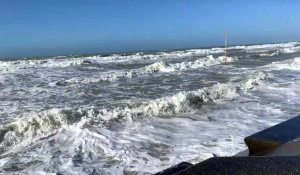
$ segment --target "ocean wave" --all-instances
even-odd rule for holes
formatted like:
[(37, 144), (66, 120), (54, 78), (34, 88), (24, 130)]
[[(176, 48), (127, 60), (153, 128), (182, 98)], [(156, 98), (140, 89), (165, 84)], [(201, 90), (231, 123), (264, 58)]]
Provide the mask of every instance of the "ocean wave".
[(0, 127), (0, 146), (2, 150), (20, 143), (26, 144), (38, 139), (54, 134), (60, 129), (64, 127), (76, 126), (82, 128), (94, 125), (100, 126), (113, 121), (131, 121), (137, 118), (158, 116), (163, 117), (170, 117), (170, 116), (191, 111), (195, 108), (199, 108), (203, 104), (209, 102), (217, 102), (234, 98), (241, 93), (244, 93), (258, 85), (263, 80), (267, 78), (267, 75), (263, 72), (253, 72), (236, 83), (232, 82), (221, 84), (216, 84), (210, 87), (203, 88), (196, 91), (183, 91), (171, 96), (168, 96), (153, 100), (132, 101), (131, 100), (121, 106), (107, 107), (102, 109), (88, 108), (84, 107), (77, 109), (52, 109), (30, 115), (30, 117), (24, 117)]
[(257, 56), (264, 57), (271, 57), (279, 55), (281, 52), (279, 51), (266, 51), (268, 52), (261, 53)]
[[(220, 64), (224, 63), (225, 56), (220, 56), (216, 58), (214, 56), (210, 55), (208, 55), (208, 56), (202, 59), (199, 59), (195, 61), (184, 62), (180, 63), (171, 64), (169, 67), (175, 70), (183, 70), (194, 69), (202, 67), (210, 66), (218, 64)], [(238, 60), (237, 57), (226, 57), (226, 61), (229, 62), (233, 62)]]
[[(209, 56), (203, 57), (194, 61), (183, 62), (170, 64), (167, 64), (161, 61), (153, 63), (147, 66), (137, 69), (136, 69), (124, 71), (117, 70), (119, 71), (114, 71), (104, 72), (100, 74), (102, 75), (97, 76), (81, 78), (76, 77), (71, 79), (65, 80), (65, 82), (70, 83), (89, 83), (103, 81), (113, 82), (122, 79), (129, 79), (144, 75), (146, 75), (156, 73), (168, 73), (193, 69), (221, 64), (224, 62), (224, 56), (214, 57), (211, 55), (207, 55)], [(239, 59), (236, 57), (225, 57), (227, 58), (227, 62), (233, 62)]]
[(7, 147), (16, 144), (20, 142), (24, 139), (28, 140), (32, 140), (35, 138), (39, 138), (50, 135), (56, 132), (60, 127), (71, 125), (78, 122), (83, 119), (86, 114), (85, 113), (81, 113), (77, 111), (65, 109), (60, 109), (54, 108), (49, 110), (48, 110), (37, 113), (32, 113), (29, 117), (18, 119), (11, 123), (4, 125), (0, 128), (0, 135), (1, 147)]
[(276, 62), (273, 62), (273, 63), (266, 66), (263, 67), (266, 68), (269, 70), (280, 70), (284, 69), (295, 70), (300, 70), (300, 57), (296, 57), (296, 58), (288, 60)]
[(292, 53), (299, 52), (300, 50), (300, 46), (296, 46), (296, 47), (285, 48), (280, 50), (281, 53)]
[(194, 56), (202, 56), (212, 54), (223, 53), (225, 49), (221, 48), (211, 48), (209, 49), (193, 49), (182, 51), (161, 52), (158, 52), (154, 54), (150, 54), (138, 53), (130, 55), (126, 55), (112, 54), (114, 55), (104, 57), (100, 55), (86, 57), (87, 60), (89, 60), (95, 64), (100, 64), (104, 62), (108, 63), (111, 62), (127, 62), (134, 61), (157, 60), (173, 58), (180, 58)]
[(228, 48), (230, 49), (243, 49), (247, 51), (252, 53), (268, 51), (277, 49), (292, 48), (299, 44), (299, 42), (287, 42), (289, 43), (284, 43), (268, 44), (253, 45), (245, 46), (234, 46)]
[(86, 64), (97, 64), (110, 63), (123, 62), (138, 61), (153, 60), (151, 61), (173, 58), (180, 58), (192, 56), (203, 56), (205, 55), (224, 52), (224, 48), (212, 48), (210, 49), (193, 49), (182, 51), (162, 52), (158, 52), (154, 54), (145, 54), (140, 52), (135, 54), (129, 55), (113, 54), (109, 56), (95, 55), (96, 56), (80, 57), (75, 58), (69, 57), (55, 57), (44, 59), (37, 59), (8, 61), (0, 61), (0, 72), (4, 73), (8, 73), (13, 72), (20, 69), (35, 68), (35, 67), (62, 68), (81, 65)]
[[(209, 49), (193, 49), (182, 51), (160, 52), (153, 54), (146, 54), (142, 53), (142, 52), (130, 55), (126, 55), (114, 54), (107, 56), (98, 55), (85, 57), (79, 57), (75, 58), (71, 57), (55, 57), (44, 59), (19, 60), (13, 61), (0, 61), (0, 72), (4, 73), (8, 73), (13, 72), (20, 69), (35, 68), (35, 67), (62, 68), (73, 66), (77, 66), (85, 64), (92, 64), (115, 63), (122, 62), (141, 61), (145, 61), (149, 60), (154, 61), (162, 61), (166, 59), (174, 58), (178, 58), (198, 56), (202, 56), (214, 54), (223, 53), (225, 48), (211, 48)], [(246, 46), (236, 46), (228, 47), (228, 49), (244, 49), (248, 52), (260, 52), (272, 50), (277, 49), (283, 53), (291, 53), (296, 52), (300, 50), (299, 42), (289, 42), (291, 43), (267, 44)]]
[(77, 66), (82, 64), (83, 62), (83, 60), (82, 59), (72, 58), (69, 58), (65, 59), (50, 59), (30, 60), (26, 60), (6, 61), (0, 61), (0, 72), (5, 73), (9, 73), (14, 72), (21, 69), (36, 68), (63, 68), (73, 66)]

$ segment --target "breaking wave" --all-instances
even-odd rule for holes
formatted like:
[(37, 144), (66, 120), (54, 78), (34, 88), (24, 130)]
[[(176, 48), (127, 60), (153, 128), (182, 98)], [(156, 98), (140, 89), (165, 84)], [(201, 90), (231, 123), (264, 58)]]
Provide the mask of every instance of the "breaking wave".
[[(213, 54), (223, 53), (225, 49), (221, 48), (212, 48), (210, 49), (193, 49), (182, 51), (160, 52), (153, 54), (146, 54), (142, 53), (142, 52), (130, 55), (123, 55), (115, 54), (107, 56), (98, 55), (94, 56), (73, 58), (74, 57), (54, 57), (46, 59), (34, 59), (10, 61), (0, 61), (0, 72), (4, 73), (8, 73), (13, 72), (17, 70), (31, 68), (39, 67), (58, 68), (63, 68), (71, 66), (76, 66), (84, 64), (88, 62), (92, 64), (113, 63), (119, 62), (142, 61), (150, 60), (155, 61), (157, 60), (162, 61), (166, 59), (174, 58), (178, 58), (198, 56), (203, 56)], [(259, 45), (243, 46), (232, 46), (227, 49), (243, 49), (249, 52), (261, 52), (273, 50), (277, 50), (282, 53), (291, 53), (300, 51), (299, 42), (289, 42), (291, 43), (268, 44)]]
[[(213, 156), (230, 156), (244, 149), (243, 138), (250, 133), (254, 133), (260, 129), (277, 123), (297, 112), (299, 86), (297, 82), (300, 65), (300, 57), (294, 56), (299, 54), (283, 54), (297, 52), (298, 43), (282, 43), (276, 45), (236, 46), (228, 49), (229, 55), (241, 58), (240, 62), (234, 57), (228, 57), (227, 61), (236, 62), (227, 66), (223, 65), (224, 59), (221, 48), (149, 53), (139, 53), (128, 55), (116, 55), (71, 58), (67, 57), (48, 58), (43, 60), (25, 60), (0, 62), (0, 72), (4, 72), (0, 78), (2, 97), (0, 135), (0, 172), (7, 174), (46, 174), (50, 173), (63, 174), (138, 174), (149, 173), (166, 168), (181, 161), (198, 162)], [(113, 83), (88, 83), (100, 81), (117, 82)], [(257, 60), (258, 56), (271, 58)], [(225, 131), (230, 131), (229, 136)], [(268, 80), (270, 74), (272, 80)]]
[(298, 45), (300, 43), (298, 42), (288, 42), (290, 43), (285, 43), (269, 44), (254, 45), (244, 46), (233, 46), (228, 48), (231, 49), (243, 49), (247, 51), (247, 52), (254, 53), (268, 51), (278, 49), (287, 49), (292, 48)]
[(129, 101), (123, 105), (114, 107), (107, 107), (103, 109), (88, 108), (70, 109), (52, 109), (30, 115), (30, 117), (21, 118), (11, 123), (9, 123), (0, 127), (0, 146), (4, 151), (4, 149), (20, 143), (26, 144), (38, 139), (49, 136), (56, 133), (60, 129), (64, 127), (76, 126), (82, 128), (93, 125), (101, 126), (113, 121), (131, 121), (137, 118), (152, 117), (152, 116), (169, 117), (180, 113), (191, 112), (195, 108), (199, 108), (203, 104), (209, 102), (218, 102), (229, 99), (233, 99), (241, 93), (244, 93), (258, 85), (263, 80), (267, 78), (266, 74), (262, 72), (254, 72), (240, 81), (236, 83), (233, 82), (221, 84), (216, 84), (211, 87), (202, 88), (196, 91), (183, 91), (171, 96), (164, 97), (152, 100)]
[(38, 138), (44, 137), (52, 134), (62, 127), (67, 126), (80, 121), (85, 114), (83, 113), (79, 113), (78, 111), (74, 111), (65, 109), (59, 109), (53, 108), (53, 109), (31, 114), (32, 116), (19, 119), (11, 123), (4, 125), (0, 129), (0, 135), (1, 147), (7, 147), (13, 145), (22, 141), (22, 139), (32, 140), (37, 137)]
[[(175, 70), (182, 70), (193, 69), (203, 67), (210, 66), (218, 64), (220, 64), (224, 63), (224, 56), (220, 56), (216, 58), (215, 59), (212, 55), (208, 55), (208, 56), (202, 59), (199, 59), (195, 61), (185, 62), (173, 64), (172, 63), (169, 67)], [(228, 62), (232, 62), (237, 60), (237, 57), (226, 57), (227, 61)]]
[[(167, 64), (161, 61), (153, 63), (147, 66), (137, 69), (130, 70), (126, 71), (118, 71), (104, 72), (100, 75), (96, 77), (80, 78), (73, 78), (68, 80), (64, 80), (68, 83), (87, 83), (103, 81), (113, 82), (122, 79), (128, 79), (140, 76), (155, 73), (159, 73), (157, 72), (164, 73), (162, 72), (168, 73), (172, 72), (188, 70), (193, 69), (209, 66), (220, 64), (224, 63), (224, 56), (220, 56), (216, 58), (215, 58), (211, 55), (207, 55), (209, 56), (205, 57), (192, 61), (177, 63), (171, 64)], [(227, 62), (233, 62), (237, 60), (237, 57), (227, 57)]]
[(91, 60), (95, 64), (99, 62), (99, 63), (108, 62), (123, 62), (138, 61), (153, 60), (157, 60), (173, 58), (180, 58), (194, 56), (202, 56), (212, 54), (223, 53), (225, 49), (221, 48), (213, 48), (209, 49), (193, 49), (182, 51), (162, 52), (158, 52), (155, 54), (146, 54), (142, 53), (142, 52), (131, 55), (122, 55), (114, 54), (110, 56), (104, 57), (100, 55), (93, 56), (89, 57), (86, 57), (86, 59)]
[(0, 72), (5, 73), (15, 72), (16, 71), (21, 69), (36, 68), (36, 67), (41, 68), (65, 68), (65, 67), (81, 65), (83, 62), (83, 60), (75, 58), (69, 58), (65, 59), (50, 59), (30, 60), (26, 60), (6, 61), (0, 61)]
[(277, 62), (274, 62), (271, 64), (264, 67), (267, 68), (270, 70), (275, 70), (273, 69), (278, 70), (286, 69), (293, 70), (300, 70), (300, 57), (296, 57), (296, 58), (289, 60)]
[(281, 50), (280, 51), (280, 52), (285, 53), (292, 53), (299, 52), (300, 50), (300, 46), (295, 46), (297, 47), (285, 48)]
[(269, 52), (261, 53), (257, 56), (264, 57), (271, 57), (279, 55), (281, 52), (279, 51), (271, 51), (273, 52), (267, 51)]
[(74, 58), (56, 57), (45, 59), (34, 59), (10, 61), (0, 61), (0, 72), (4, 73), (11, 72), (21, 69), (33, 68), (39, 66), (37, 67), (65, 68), (63, 67), (75, 66), (83, 64), (87, 62), (94, 64), (110, 63), (121, 62), (138, 61), (139, 60), (143, 61), (148, 60), (156, 60), (174, 58), (180, 58), (190, 56), (198, 56), (217, 53), (221, 53), (225, 50), (222, 48), (213, 48), (209, 49), (194, 49), (183, 51), (161, 52), (154, 54), (143, 54), (142, 52), (130, 55), (125, 55), (113, 54), (109, 56), (95, 55), (97, 56), (82, 57)]

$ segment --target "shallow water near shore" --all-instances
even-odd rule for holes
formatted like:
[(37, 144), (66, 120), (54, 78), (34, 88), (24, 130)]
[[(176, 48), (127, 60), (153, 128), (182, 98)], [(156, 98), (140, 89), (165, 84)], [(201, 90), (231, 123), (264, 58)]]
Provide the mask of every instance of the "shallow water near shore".
[(244, 137), (276, 124), (299, 114), (300, 88), (300, 42), (269, 44), (246, 46), (233, 46), (228, 49), (229, 57), (227, 57), (228, 64), (224, 64), (224, 48), (194, 49), (175, 51), (121, 55), (69, 57), (71, 56), (37, 59), (25, 59), (6, 61), (0, 61), (0, 123), (0, 173), (7, 174), (148, 174), (157, 172), (183, 161), (195, 163), (214, 156), (231, 156), (245, 149)]

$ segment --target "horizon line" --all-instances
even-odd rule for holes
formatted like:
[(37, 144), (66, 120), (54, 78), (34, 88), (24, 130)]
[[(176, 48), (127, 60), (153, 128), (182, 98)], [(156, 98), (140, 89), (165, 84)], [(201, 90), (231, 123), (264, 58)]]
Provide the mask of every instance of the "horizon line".
[[(41, 54), (37, 56), (19, 56), (13, 57), (15, 56), (9, 57), (1, 57), (0, 55), (0, 61), (2, 60), (6, 61), (22, 59), (39, 59), (46, 58), (63, 57), (67, 57), (72, 56), (76, 57), (87, 56), (94, 56), (98, 55), (103, 56), (107, 56), (115, 54), (125, 54), (142, 53), (140, 52), (148, 53), (164, 51), (165, 52), (177, 51), (181, 50), (198, 49), (218, 48), (221, 48), (225, 46), (223, 45), (210, 45), (212, 46), (194, 47), (186, 47), (178, 48), (162, 49), (136, 50), (121, 51), (111, 52), (100, 52), (80, 53), (76, 53), (62, 54), (64, 55), (59, 54), (55, 55), (47, 54)], [(300, 42), (300, 41), (282, 41), (280, 42), (265, 42), (251, 43), (247, 43), (231, 44), (233, 45), (228, 44), (227, 47), (238, 46), (246, 46), (257, 45), (272, 44), (285, 43)]]

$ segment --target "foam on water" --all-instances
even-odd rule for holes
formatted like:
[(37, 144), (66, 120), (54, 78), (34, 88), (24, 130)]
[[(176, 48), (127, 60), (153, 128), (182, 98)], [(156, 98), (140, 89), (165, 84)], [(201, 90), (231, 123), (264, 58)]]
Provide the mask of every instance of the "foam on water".
[(281, 52), (280, 51), (268, 52), (268, 51), (264, 53), (260, 53), (259, 56), (262, 57), (269, 57), (278, 56)]
[[(1, 100), (0, 111), (1, 115), (0, 136), (0, 171), (6, 174), (52, 174), (150, 174), (184, 161), (195, 163), (214, 156), (231, 156), (246, 148), (243, 142), (244, 137), (287, 119), (299, 113), (300, 87), (299, 79), (300, 57), (295, 57), (299, 42), (249, 46), (237, 46), (229, 48), (230, 55), (227, 59), (232, 64), (224, 65), (224, 57), (219, 55), (225, 50), (219, 48), (151, 53), (152, 54), (139, 53), (125, 56), (119, 55), (70, 58), (52, 58), (44, 60), (1, 61), (0, 69), (4, 73), (0, 75)], [(249, 56), (255, 54), (269, 58), (263, 59)], [(284, 52), (284, 50), (293, 50), (293, 52)], [(260, 63), (252, 65), (254, 61)]]
[(247, 77), (239, 83), (217, 84), (211, 87), (200, 89), (196, 91), (180, 92), (172, 96), (164, 97), (158, 99), (147, 101), (130, 101), (126, 104), (120, 107), (100, 109), (88, 109), (84, 108), (76, 110), (58, 109), (53, 109), (31, 115), (30, 117), (21, 118), (14, 122), (1, 127), (1, 146), (3, 150), (10, 146), (21, 143), (24, 144), (22, 141), (24, 140), (30, 143), (34, 140), (51, 135), (57, 131), (61, 127), (79, 123), (83, 126), (87, 124), (92, 125), (97, 124), (97, 126), (115, 119), (120, 120), (131, 121), (138, 117), (168, 116), (186, 112), (198, 107), (208, 102), (216, 102), (220, 100), (233, 98), (239, 94), (237, 93), (243, 93), (257, 85), (260, 81), (266, 78), (266, 74), (260, 72), (256, 72)]
[(10, 146), (21, 143), (21, 145), (24, 139), (30, 142), (34, 141), (36, 138), (40, 138), (48, 136), (56, 132), (61, 127), (70, 125), (74, 123), (79, 122), (79, 120), (83, 119), (84, 114), (75, 111), (64, 109), (54, 109), (56, 108), (37, 113), (33, 113), (28, 117), (19, 119), (13, 122), (2, 126), (0, 130), (1, 130), (1, 146), (3, 149)]
[(300, 50), (300, 46), (295, 46), (297, 47), (285, 48), (280, 51), (283, 53), (292, 53), (299, 52)]
[[(33, 156), (37, 163), (32, 165), (31, 168), (26, 171), (34, 174), (45, 171), (76, 174), (86, 174), (94, 172), (101, 172), (107, 174), (119, 174), (133, 172), (152, 173), (182, 161), (188, 161), (194, 163), (215, 156), (229, 156), (244, 149), (245, 147), (242, 141), (245, 133), (250, 134), (259, 130), (267, 124), (268, 126), (283, 120), (278, 117), (270, 118), (270, 116), (281, 116), (285, 113), (277, 109), (262, 105), (257, 108), (257, 102), (245, 104), (237, 102), (231, 105), (230, 111), (224, 109), (211, 111), (202, 120), (179, 118), (158, 118), (152, 121), (143, 120), (143, 122), (137, 122), (129, 124), (130, 128), (113, 131), (106, 129), (102, 129), (98, 132), (92, 129), (73, 127), (61, 128), (56, 135), (41, 142), (37, 141), (27, 149), (9, 159), (4, 160), (14, 165), (18, 163), (16, 161), (26, 155), (30, 157)], [(33, 160), (27, 159), (22, 161), (28, 164)], [(186, 137), (185, 134), (192, 134), (192, 137)], [(8, 168), (8, 164), (1, 162), (4, 166)], [(40, 165), (39, 161), (48, 162)], [(217, 139), (213, 139), (214, 135), (218, 135)], [(220, 112), (222, 117), (216, 117), (220, 115)], [(266, 118), (261, 117), (264, 114)]]
[[(2, 61), (0, 61), (0, 71), (3, 73), (15, 71), (21, 69), (31, 68), (36, 67), (51, 67), (56, 68), (54, 67), (62, 68), (71, 66), (75, 66), (83, 64), (87, 62), (94, 64), (108, 63), (115, 62), (143, 61), (152, 60), (157, 60), (175, 58), (181, 58), (195, 56), (201, 56), (205, 55), (223, 53), (225, 49), (221, 48), (212, 48), (210, 49), (192, 49), (184, 51), (163, 52), (156, 54), (148, 54), (138, 53), (131, 55), (124, 56), (116, 54), (109, 56), (100, 56), (102, 55), (95, 56), (74, 58), (56, 57), (51, 58), (47, 59), (31, 60)], [(296, 52), (300, 50), (300, 46), (296, 46), (300, 43), (296, 42), (289, 42), (291, 43), (268, 44), (259, 45), (243, 46), (233, 46), (228, 49), (244, 49), (250, 52), (262, 52), (270, 50), (277, 49), (284, 53), (291, 53)]]
[(271, 64), (264, 67), (271, 68), (271, 70), (278, 70), (285, 69), (296, 70), (300, 70), (300, 57), (296, 57), (296, 58), (289, 60), (277, 62), (274, 62)]
[(26, 69), (31, 68), (65, 68), (65, 67), (81, 65), (83, 61), (83, 60), (75, 58), (68, 58), (66, 59), (53, 59), (33, 60), (27, 60), (7, 61), (0, 61), (0, 71), (3, 73), (7, 73), (14, 72), (18, 70)]
[(100, 56), (96, 56), (86, 57), (88, 60), (92, 60), (94, 64), (98, 62), (96, 61), (100, 61), (100, 63), (107, 62), (123, 62), (140, 61), (157, 60), (175, 58), (181, 58), (195, 56), (201, 56), (206, 55), (219, 53), (223, 53), (225, 49), (221, 48), (212, 48), (210, 49), (193, 49), (182, 51), (162, 52), (158, 52), (155, 54), (150, 54), (136, 53), (138, 54), (124, 56), (115, 54), (115, 55), (104, 57)]
[(288, 42), (290, 43), (286, 43), (270, 44), (255, 45), (245, 46), (233, 46), (228, 48), (231, 49), (243, 49), (247, 51), (247, 52), (251, 52), (254, 53), (268, 51), (276, 49), (287, 49), (292, 48), (299, 44), (299, 42)]
[[(224, 63), (224, 56), (220, 56), (215, 58), (211, 55), (206, 56), (208, 57), (203, 57), (194, 61), (189, 61), (185, 62), (185, 61), (179, 63), (167, 64), (161, 61), (157, 62), (155, 62), (147, 66), (137, 69), (133, 69), (125, 71), (119, 70), (107, 72), (104, 72), (97, 76), (85, 78), (73, 78), (65, 81), (69, 83), (87, 83), (103, 81), (113, 82), (122, 79), (129, 79), (144, 75), (147, 75), (155, 73), (169, 73), (188, 70), (195, 69), (203, 67), (211, 66)], [(227, 62), (233, 62), (238, 60), (237, 57), (227, 57)]]

